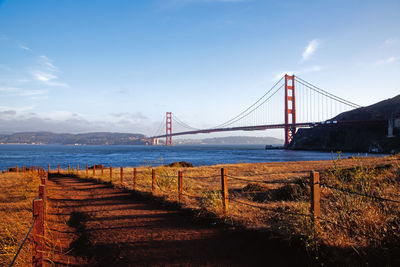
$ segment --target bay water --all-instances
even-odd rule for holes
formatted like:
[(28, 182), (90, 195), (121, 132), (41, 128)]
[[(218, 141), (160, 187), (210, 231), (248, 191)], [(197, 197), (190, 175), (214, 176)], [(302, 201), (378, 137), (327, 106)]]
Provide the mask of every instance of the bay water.
[[(178, 161), (188, 161), (196, 166), (207, 165), (241, 163), (268, 162), (304, 161), (317, 160), (327, 160), (336, 159), (339, 154), (328, 152), (306, 151), (295, 151), (279, 149), (273, 150), (265, 150), (264, 145), (198, 145), (172, 146), (168, 147), (164, 146), (120, 146), (116, 145), (90, 146), (40, 145), (14, 145), (4, 144), (0, 146), (0, 170), (7, 170), (7, 167), (24, 166), (40, 166), (46, 169), (48, 163), (54, 170), (59, 163), (61, 168), (65, 168), (70, 164), (75, 168), (78, 163), (83, 169), (85, 165), (102, 164), (105, 166), (125, 167), (150, 166), (157, 166), (167, 164)], [(343, 158), (351, 156), (369, 156), (365, 153), (342, 153), (339, 155)]]

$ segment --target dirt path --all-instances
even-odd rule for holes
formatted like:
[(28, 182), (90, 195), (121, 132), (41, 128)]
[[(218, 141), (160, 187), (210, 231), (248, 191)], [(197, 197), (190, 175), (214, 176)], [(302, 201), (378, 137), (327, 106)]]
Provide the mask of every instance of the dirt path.
[(53, 177), (48, 180), (49, 196), (49, 205), (47, 219), (49, 233), (48, 237), (54, 245), (50, 246), (53, 262), (58, 266), (97, 266), (190, 265), (264, 265), (301, 265), (307, 261), (303, 251), (295, 246), (288, 248), (286, 243), (277, 239), (266, 238), (265, 235), (255, 232), (234, 230), (230, 228), (216, 224), (196, 221), (186, 212), (178, 210), (164, 208), (133, 193), (85, 180), (71, 177)]

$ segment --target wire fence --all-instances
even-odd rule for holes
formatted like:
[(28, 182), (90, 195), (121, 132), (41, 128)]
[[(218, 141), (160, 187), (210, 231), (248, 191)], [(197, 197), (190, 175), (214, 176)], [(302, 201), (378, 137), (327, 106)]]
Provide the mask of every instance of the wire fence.
[(294, 184), (299, 183), (299, 180), (292, 181), (288, 180), (277, 180), (271, 181), (261, 180), (251, 179), (240, 177), (236, 177), (229, 175), (227, 175), (227, 178), (248, 182), (256, 182), (266, 184)]
[(27, 240), (35, 224), (37, 217), (38, 216), (35, 216), (33, 221), (28, 231), (28, 232), (25, 237), (18, 249), (14, 257), (13, 258), (13, 259), (9, 266), (13, 266), (20, 252), (25, 244), (25, 243)]
[[(146, 176), (148, 180), (153, 175), (150, 187), (145, 187), (145, 190), (151, 190), (154, 195), (156, 189), (166, 195), (175, 194), (181, 203), (183, 196), (201, 201), (207, 196), (207, 194), (199, 196), (184, 192), (183, 185), (183, 180), (212, 181), (210, 185), (215, 186), (215, 181), (212, 179), (217, 179), (221, 181), (221, 192), (220, 197), (224, 207), (224, 211), (228, 210), (228, 202), (232, 202), (244, 206), (279, 214), (286, 214), (303, 217), (310, 219), (314, 225), (318, 225), (322, 222), (336, 226), (349, 231), (356, 235), (360, 235), (371, 240), (379, 241), (373, 236), (366, 233), (355, 231), (328, 218), (320, 215), (321, 188), (328, 188), (332, 190), (336, 190), (343, 193), (352, 194), (384, 202), (389, 202), (399, 204), (400, 200), (397, 200), (363, 193), (319, 182), (319, 172), (313, 172), (305, 177), (306, 172), (302, 171), (292, 172), (284, 172), (287, 173), (296, 173), (301, 175), (294, 178), (268, 180), (259, 177), (267, 177), (272, 174), (279, 174), (270, 172), (260, 173), (243, 177), (243, 176), (228, 175), (224, 169), (221, 170), (221, 174), (215, 175), (200, 176), (192, 175), (183, 176), (181, 171), (178, 175), (174, 175), (169, 171), (161, 172), (155, 175), (155, 169), (150, 169), (136, 172), (136, 168), (133, 173), (138, 176)], [(228, 179), (248, 183), (255, 183), (275, 185), (292, 185), (296, 184), (303, 187), (308, 186), (311, 190), (309, 198), (310, 200), (310, 206), (309, 213), (299, 212), (289, 209), (272, 208), (254, 201), (243, 200), (242, 197), (260, 194), (267, 194), (271, 187), (264, 190), (260, 190), (256, 188), (250, 188), (232, 189), (228, 190)], [(178, 182), (177, 187), (172, 189), (171, 181)], [(171, 179), (164, 184), (160, 183), (160, 179)], [(208, 184), (203, 183), (198, 184), (203, 187)], [(201, 192), (212, 191), (216, 190), (204, 190)], [(123, 172), (121, 167), (121, 182)]]
[(46, 204), (47, 195), (46, 190), (46, 181), (48, 177), (48, 173), (45, 172), (45, 170), (39, 167), (31, 168), (27, 168), (23, 167), (24, 171), (28, 171), (37, 172), (41, 183), (39, 186), (38, 195), (38, 199), (33, 199), (33, 220), (29, 229), (12, 260), (9, 266), (13, 266), (15, 263), (22, 249), (25, 245), (32, 231), (33, 232), (32, 266), (43, 266), (44, 235), (44, 223)]
[(321, 186), (323, 186), (327, 188), (343, 192), (360, 196), (381, 201), (390, 202), (400, 204), (400, 201), (381, 197), (372, 195), (366, 194), (359, 192), (354, 191), (347, 189), (337, 187), (329, 185), (325, 183), (321, 183)]

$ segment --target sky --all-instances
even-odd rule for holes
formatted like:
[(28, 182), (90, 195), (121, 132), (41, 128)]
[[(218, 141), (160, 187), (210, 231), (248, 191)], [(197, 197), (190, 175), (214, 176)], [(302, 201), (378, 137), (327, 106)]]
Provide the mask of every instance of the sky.
[[(294, 74), (336, 95), (363, 106), (400, 95), (400, 1), (296, 0), (287, 1), (249, 0), (145, 0), (125, 1), (37, 0), (0, 0), (0, 133), (27, 131), (44, 131), (78, 133), (99, 131), (155, 134), (166, 112), (171, 111), (186, 123), (198, 128), (212, 127), (232, 118), (257, 100), (285, 73)], [(257, 136), (280, 135), (280, 133), (256, 132)]]

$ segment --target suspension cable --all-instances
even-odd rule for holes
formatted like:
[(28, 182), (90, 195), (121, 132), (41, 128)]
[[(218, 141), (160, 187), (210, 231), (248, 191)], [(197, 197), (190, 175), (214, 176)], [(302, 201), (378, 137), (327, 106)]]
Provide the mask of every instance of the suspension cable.
[(323, 95), (324, 95), (342, 103), (355, 108), (358, 108), (363, 107), (355, 103), (349, 101), (337, 96), (330, 93), (308, 82), (304, 80), (298, 76), (295, 76), (296, 80), (297, 78), (299, 83), (303, 82), (302, 84), (311, 89), (313, 89), (310, 87), (312, 87), (318, 91), (321, 91), (318, 93), (323, 93)]
[(227, 121), (226, 122), (211, 128), (220, 128), (233, 123), (230, 123), (235, 120), (239, 117), (241, 116), (253, 107), (258, 103), (266, 96), (282, 81), (285, 76), (284, 76), (279, 80), (272, 86), (270, 90), (269, 90), (261, 97), (254, 103), (249, 107), (233, 118)]

